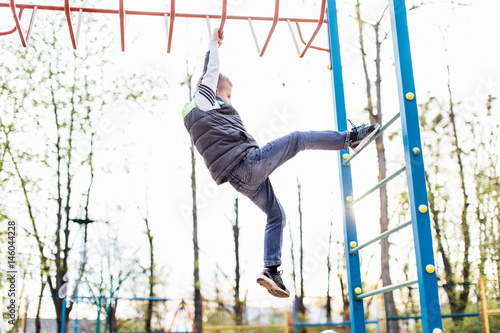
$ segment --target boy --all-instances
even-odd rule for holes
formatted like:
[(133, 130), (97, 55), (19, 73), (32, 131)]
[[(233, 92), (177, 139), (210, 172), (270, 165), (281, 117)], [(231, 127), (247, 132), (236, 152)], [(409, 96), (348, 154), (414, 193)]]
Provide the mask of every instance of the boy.
[(275, 169), (302, 150), (307, 149), (334, 150), (345, 150), (350, 146), (357, 154), (380, 128), (379, 123), (369, 126), (363, 125), (353, 128), (350, 132), (324, 131), (295, 132), (271, 142), (260, 148), (255, 140), (246, 130), (237, 111), (231, 106), (232, 84), (227, 77), (219, 73), (218, 47), (222, 44), (223, 35), (217, 28), (213, 34), (206, 57), (203, 73), (192, 101), (184, 106), (183, 113), (184, 123), (198, 151), (202, 155), (211, 175), (218, 185), (228, 182), (239, 192), (245, 195), (267, 214), (264, 244), (264, 269), (256, 281), (275, 297), (289, 297), (290, 293), (285, 286), (277, 269), (281, 264), (281, 253), (285, 213), (274, 193), (272, 186), (268, 177)]

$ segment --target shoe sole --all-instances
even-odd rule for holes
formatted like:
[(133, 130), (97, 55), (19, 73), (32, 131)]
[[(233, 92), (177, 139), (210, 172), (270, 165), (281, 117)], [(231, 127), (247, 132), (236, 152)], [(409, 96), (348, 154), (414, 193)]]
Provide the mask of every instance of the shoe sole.
[(270, 294), (276, 297), (281, 298), (286, 298), (290, 296), (289, 293), (286, 292), (277, 286), (275, 282), (264, 276), (262, 276), (257, 279), (257, 283), (267, 289)]
[(377, 124), (375, 129), (371, 134), (364, 138), (356, 148), (353, 148), (354, 151), (357, 155), (362, 150), (375, 134), (379, 131), (380, 127), (380, 124)]

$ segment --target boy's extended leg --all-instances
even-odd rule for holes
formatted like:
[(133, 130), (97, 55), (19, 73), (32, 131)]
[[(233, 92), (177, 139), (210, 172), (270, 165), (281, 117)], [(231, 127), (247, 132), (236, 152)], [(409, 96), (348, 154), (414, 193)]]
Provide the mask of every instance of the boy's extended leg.
[(281, 255), (283, 236), (283, 232), (286, 222), (286, 217), (284, 211), (275, 194), (269, 178), (267, 178), (260, 184), (249, 185), (241, 182), (237, 176), (240, 172), (236, 171), (235, 175), (230, 178), (230, 184), (239, 192), (245, 195), (263, 211), (267, 216), (267, 221), (265, 229), (264, 244), (264, 266), (266, 267), (257, 280), (257, 282), (263, 286), (273, 295), (277, 297), (289, 297), (290, 293), (285, 286), (278, 271), (269, 269), (271, 267), (275, 268), (281, 265)]
[(230, 177), (237, 173), (236, 178), (243, 183), (243, 188), (248, 188), (253, 190), (268, 178), (267, 177), (280, 166), (298, 153), (303, 150), (347, 150), (350, 145), (356, 146), (357, 154), (363, 148), (366, 143), (380, 128), (380, 124), (375, 124), (370, 126), (363, 125), (355, 128), (355, 130), (342, 132), (328, 130), (326, 131), (312, 131), (304, 132), (296, 131), (268, 143), (261, 148), (254, 148), (249, 150), (245, 158), (241, 162), (231, 173)]
[[(354, 137), (353, 132), (322, 131), (294, 132), (271, 142), (262, 147), (250, 149), (244, 159), (230, 172), (229, 181), (232, 186), (247, 197), (266, 213), (267, 217), (264, 245), (264, 264), (266, 268), (258, 278), (258, 282), (269, 290), (272, 295), (279, 297), (289, 297), (289, 292), (284, 285), (276, 269), (281, 263), (281, 254), (283, 231), (286, 220), (284, 211), (276, 197), (268, 176), (281, 165), (293, 157), (300, 151), (308, 149), (325, 150), (345, 150), (355, 138), (356, 144), (360, 145), (360, 140), (366, 140), (373, 136), (378, 130), (379, 125), (364, 129), (364, 125), (359, 127)], [(358, 148), (362, 149), (363, 145)]]
[(296, 131), (270, 142), (261, 148), (262, 154), (262, 158), (268, 158), (270, 163), (269, 173), (267, 176), (288, 160), (296, 155), (299, 151), (306, 150), (345, 150), (348, 148), (350, 136), (349, 137), (349, 132), (325, 131), (314, 131), (302, 132)]
[(275, 268), (281, 265), (281, 255), (283, 235), (283, 231), (286, 221), (285, 213), (276, 196), (268, 176), (277, 168), (302, 150), (309, 149), (334, 150), (347, 149), (349, 138), (348, 132), (324, 131), (311, 131), (309, 132), (295, 132), (271, 142), (260, 148), (250, 149), (243, 161), (229, 174), (229, 182), (237, 191), (245, 195), (261, 209), (267, 216), (264, 243), (264, 270), (258, 278), (258, 283), (262, 285), (273, 295), (277, 297), (288, 297), (289, 293), (282, 281), (280, 274)]

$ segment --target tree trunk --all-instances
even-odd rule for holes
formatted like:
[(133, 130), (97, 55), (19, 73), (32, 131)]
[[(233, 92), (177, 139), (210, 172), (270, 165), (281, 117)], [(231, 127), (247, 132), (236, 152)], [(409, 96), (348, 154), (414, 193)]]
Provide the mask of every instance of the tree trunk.
[(300, 246), (299, 253), (300, 251), (299, 263), (300, 285), (300, 295), (297, 299), (297, 312), (303, 315), (305, 315), (306, 310), (304, 304), (303, 300), (304, 296), (304, 288), (303, 265), (303, 225), (301, 205), (301, 184), (297, 178), (298, 197), (298, 201), (299, 223), (299, 234)]
[[(456, 124), (453, 99), (452, 97), (450, 67), (448, 63), (447, 66), (448, 83), (449, 101), (449, 117), (453, 132), (453, 141), (454, 149), (453, 153), (457, 160), (459, 168), (460, 183), (462, 199), (462, 206), (460, 228), (463, 239), (463, 246), (462, 277), (465, 283), (470, 282), (470, 277), (471, 263), (469, 257), (469, 252), (471, 247), (471, 243), (468, 219), (468, 214), (469, 198), (466, 187), (465, 174), (462, 155), (464, 154), (459, 142), (458, 133)], [(469, 293), (469, 286), (465, 286), (458, 296), (458, 301), (455, 305), (457, 313), (463, 313), (467, 304)]]
[(41, 309), (42, 297), (46, 284), (43, 280), (43, 274), (41, 274), (41, 288), (39, 300), (38, 302), (36, 315), (35, 322), (35, 329), (36, 333), (41, 333), (41, 326), (40, 315)]
[[(382, 124), (381, 82), (382, 82), (380, 66), (381, 60), (381, 47), (382, 41), (380, 41), (379, 34), (380, 23), (385, 13), (385, 9), (378, 21), (374, 24), (370, 24), (375, 33), (375, 40), (376, 54), (375, 58), (376, 80), (374, 84), (376, 89), (376, 114), (375, 111), (371, 91), (372, 83), (369, 75), (364, 44), (363, 26), (367, 23), (362, 20), (359, 0), (357, 0), (356, 9), (359, 33), (360, 48), (363, 67), (366, 85), (367, 103), (366, 110), (369, 114), (370, 122)], [(387, 237), (381, 240), (381, 277), (383, 286), (388, 286), (393, 283), (390, 276), (389, 251), (389, 242)], [(388, 230), (388, 206), (387, 189), (384, 185), (380, 190), (380, 232), (382, 233)], [(382, 134), (375, 141), (377, 150), (378, 168), (378, 180), (386, 179), (386, 164), (385, 149)], [(397, 313), (395, 305), (393, 291), (387, 292), (387, 302), (386, 307), (390, 317), (396, 317)], [(397, 321), (390, 321), (389, 326), (391, 332), (395, 333), (399, 332), (399, 326)]]
[(235, 248), (235, 286), (234, 290), (235, 304), (234, 310), (235, 314), (235, 321), (237, 325), (243, 325), (243, 308), (244, 304), (240, 299), (240, 280), (241, 276), (240, 271), (239, 248), (239, 233), (240, 229), (239, 224), (239, 200), (237, 195), (235, 202), (234, 208), (235, 214), (235, 221), (233, 225), (233, 232)]
[(327, 322), (331, 322), (331, 310), (332, 312), (331, 305), (330, 289), (331, 271), (331, 247), (332, 241), (333, 225), (333, 221), (332, 219), (330, 226), (327, 257), (327, 289), (326, 306), (325, 304)]
[(341, 290), (343, 309), (343, 313), (342, 318), (343, 316), (344, 321), (348, 321), (350, 318), (350, 310), (349, 297), (345, 283), (343, 279), (343, 275), (339, 273), (339, 275), (338, 276)]
[[(195, 303), (194, 320), (197, 332), (201, 332), (202, 324), (202, 303), (201, 288), (199, 268), (199, 254), (198, 231), (197, 206), (197, 199), (196, 194), (197, 190), (196, 185), (196, 161), (194, 143), (191, 138), (191, 145), (190, 149), (191, 157), (191, 177), (192, 199), (193, 232), (194, 267), (193, 277), (194, 275), (194, 301)], [(192, 101), (192, 80), (193, 74), (189, 74), (189, 67), (186, 74), (186, 81), (183, 83), (187, 84), (189, 95), (189, 100)]]
[[(153, 240), (154, 236), (152, 235), (151, 230), (149, 226), (149, 220), (146, 216), (144, 219), (146, 227), (146, 234), (148, 238), (149, 247), (150, 255), (150, 264), (148, 280), (149, 284), (149, 297), (151, 298), (155, 296), (154, 289), (156, 282), (155, 274), (154, 251), (154, 247)], [(151, 300), (149, 300), (147, 305), (145, 321), (145, 327), (148, 332), (152, 331), (151, 321), (152, 321), (154, 306), (154, 302)]]
[[(116, 319), (115, 321), (116, 313), (116, 300), (114, 304), (110, 304), (110, 306), (108, 318), (108, 325), (109, 333), (114, 333), (115, 331), (115, 327)], [(149, 330), (148, 332), (150, 332)]]
[[(460, 276), (454, 267), (451, 256), (451, 250), (446, 251), (445, 246), (447, 242), (446, 231), (446, 206), (440, 207), (437, 200), (443, 195), (440, 190), (442, 190), (442, 185), (437, 184), (427, 181), (429, 192), (429, 207), (433, 217), (434, 227), (436, 233), (437, 251), (441, 256), (443, 263), (443, 273), (446, 283), (443, 287), (448, 299), (451, 313), (463, 313), (467, 305), (470, 289), (466, 284), (462, 290), (457, 290), (456, 285), (458, 279), (466, 283), (469, 282), (471, 273), (471, 263), (469, 253), (471, 246), (470, 231), (468, 216), (469, 197), (466, 186), (464, 160), (464, 153), (461, 148), (459, 139), (451, 85), (450, 66), (447, 63), (447, 69), (448, 83), (447, 81), (449, 110), (448, 109), (449, 122), (441, 127), (446, 130), (447, 125), (451, 125), (451, 142), (454, 149), (451, 152), (451, 158), (455, 160), (458, 166), (458, 176), (460, 187), (459, 194), (461, 197), (461, 208), (458, 229), (462, 237), (460, 241), (463, 245), (460, 250), (463, 254), (463, 258), (459, 264), (461, 271)], [(437, 126), (443, 119), (440, 113), (433, 121), (431, 130), (435, 131)], [(433, 149), (433, 157), (437, 160), (442, 158), (441, 153), (439, 149)], [(434, 165), (434, 173), (444, 172), (439, 165)], [(452, 320), (459, 321), (463, 319), (454, 317)], [(446, 136), (450, 134), (445, 132)]]
[(291, 224), (289, 222), (289, 228), (288, 226), (290, 238), (290, 249), (291, 253), (292, 269), (292, 276), (294, 288), (294, 292), (296, 296), (297, 294), (297, 284), (296, 267), (295, 263), (294, 244), (292, 230)]
[(199, 256), (198, 233), (197, 213), (196, 190), (196, 180), (195, 167), (196, 163), (194, 149), (194, 144), (191, 139), (191, 150), (192, 172), (191, 181), (192, 179), (192, 191), (193, 207), (192, 211), (193, 215), (193, 238), (194, 260), (194, 290), (195, 310), (195, 314), (194, 316), (197, 332), (201, 332), (202, 322), (202, 310), (201, 287), (200, 283), (199, 262)]

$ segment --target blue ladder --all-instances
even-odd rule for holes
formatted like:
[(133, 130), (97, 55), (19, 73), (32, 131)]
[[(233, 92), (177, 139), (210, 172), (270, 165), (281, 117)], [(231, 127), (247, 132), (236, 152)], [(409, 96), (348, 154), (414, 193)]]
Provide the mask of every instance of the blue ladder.
[[(363, 298), (372, 296), (418, 283), (423, 333), (442, 333), (442, 323), (433, 251), (431, 229), (426, 188), (423, 158), (421, 152), (421, 142), (410, 47), (405, 4), (404, 0), (389, 0), (396, 67), (400, 112), (382, 127), (377, 135), (381, 135), (396, 119), (401, 118), (405, 160), (406, 164), (392, 175), (381, 181), (366, 193), (356, 198), (353, 195), (353, 189), (350, 162), (355, 156), (347, 151), (339, 151), (340, 182), (342, 191), (344, 223), (344, 236), (348, 279), (352, 333), (366, 332)], [(363, 292), (360, 269), (359, 250), (411, 224), (413, 229), (418, 279), (388, 286), (369, 292)], [(352, 206), (366, 196), (384, 185), (404, 171), (406, 171), (409, 199), (411, 210), (411, 220), (363, 244), (358, 246), (355, 218)], [(335, 119), (338, 131), (347, 131), (347, 122), (341, 62), (336, 0), (328, 0), (328, 20), (330, 51), (332, 69), (333, 93)]]

